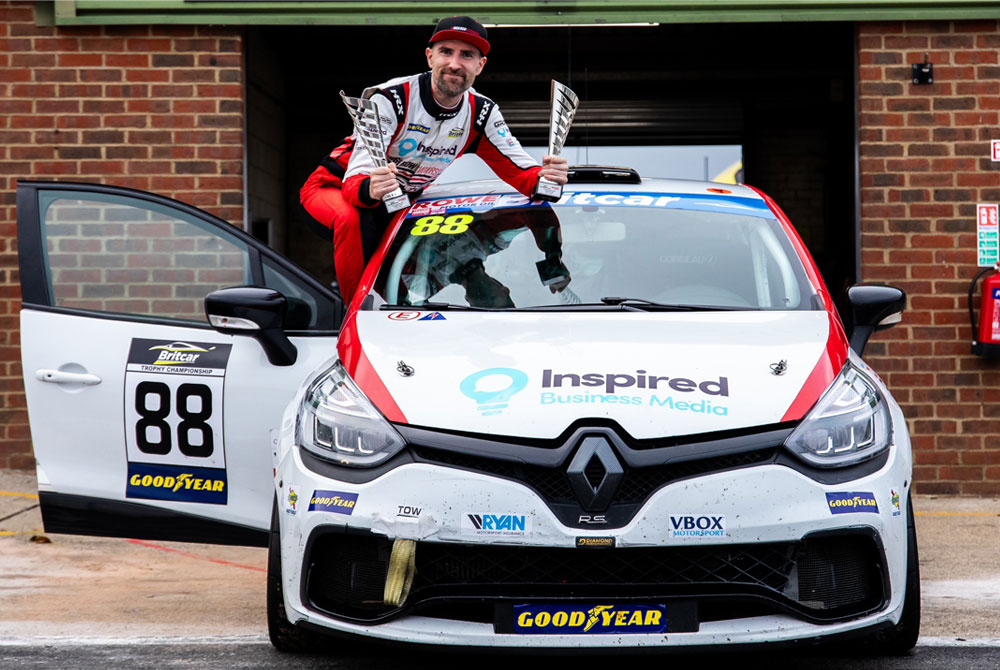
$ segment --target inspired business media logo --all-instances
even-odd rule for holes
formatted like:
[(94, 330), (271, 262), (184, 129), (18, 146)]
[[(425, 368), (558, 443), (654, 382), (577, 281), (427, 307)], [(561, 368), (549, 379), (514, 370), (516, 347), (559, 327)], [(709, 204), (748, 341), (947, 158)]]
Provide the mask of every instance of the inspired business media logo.
[(477, 409), (483, 417), (502, 413), (508, 406), (508, 402), (513, 395), (523, 390), (528, 384), (528, 375), (521, 370), (510, 368), (490, 368), (468, 375), (460, 384), (460, 389), (462, 393), (477, 403)]
[(308, 511), (323, 511), (347, 515), (351, 515), (358, 499), (358, 494), (342, 492), (322, 490), (315, 490), (310, 500)]
[(577, 605), (546, 604), (542, 605), (514, 605), (514, 632), (525, 634), (600, 634), (623, 633), (661, 633), (666, 631), (665, 605)]
[(861, 512), (878, 513), (879, 511), (874, 493), (868, 492), (827, 492), (826, 497), (828, 506), (832, 514), (839, 514)]

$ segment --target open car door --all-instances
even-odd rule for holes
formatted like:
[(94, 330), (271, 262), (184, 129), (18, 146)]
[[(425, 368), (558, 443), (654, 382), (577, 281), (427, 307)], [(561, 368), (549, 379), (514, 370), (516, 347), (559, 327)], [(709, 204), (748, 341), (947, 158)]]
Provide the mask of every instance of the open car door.
[[(286, 404), (304, 379), (334, 355), (343, 304), (336, 294), (260, 242), (222, 220), (186, 204), (144, 192), (102, 185), (21, 181), (17, 190), (18, 244), (22, 295), (21, 328), (22, 363), (44, 525), (49, 532), (265, 546), (274, 492), (272, 446)], [(268, 287), (284, 295), (290, 307), (284, 328), (298, 353), (292, 365), (272, 365), (257, 340), (217, 333), (205, 318), (204, 297), (214, 290), (237, 285)]]

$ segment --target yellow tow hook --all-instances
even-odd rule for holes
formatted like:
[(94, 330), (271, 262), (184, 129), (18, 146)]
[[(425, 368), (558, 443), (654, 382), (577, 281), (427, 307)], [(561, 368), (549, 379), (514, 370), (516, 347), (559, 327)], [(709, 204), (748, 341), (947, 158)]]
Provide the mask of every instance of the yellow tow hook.
[(404, 605), (410, 591), (415, 573), (415, 559), (416, 541), (411, 539), (404, 539), (396, 538), (391, 553), (384, 591), (384, 604), (397, 607)]

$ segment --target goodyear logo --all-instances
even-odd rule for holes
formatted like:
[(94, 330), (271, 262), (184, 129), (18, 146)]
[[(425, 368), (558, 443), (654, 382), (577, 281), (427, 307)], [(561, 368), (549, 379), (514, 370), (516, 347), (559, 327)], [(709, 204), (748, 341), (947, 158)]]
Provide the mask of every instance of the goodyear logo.
[(428, 134), (430, 132), (430, 128), (426, 126), (419, 124), (415, 123), (411, 123), (407, 125), (407, 130), (424, 134)]
[(135, 463), (129, 463), (126, 498), (217, 504), (227, 504), (227, 478), (225, 469), (192, 467)]
[(320, 490), (315, 490), (310, 500), (309, 511), (324, 511), (347, 515), (351, 515), (358, 499), (358, 494), (354, 493)]
[(514, 632), (525, 634), (599, 634), (622, 633), (661, 633), (666, 631), (665, 605), (574, 605), (547, 604), (543, 605), (514, 605)]
[(875, 495), (870, 492), (827, 492), (826, 497), (828, 506), (832, 514), (839, 514), (859, 512), (879, 513)]
[(578, 536), (576, 539), (576, 547), (581, 548), (613, 548), (615, 545), (615, 537), (590, 537)]

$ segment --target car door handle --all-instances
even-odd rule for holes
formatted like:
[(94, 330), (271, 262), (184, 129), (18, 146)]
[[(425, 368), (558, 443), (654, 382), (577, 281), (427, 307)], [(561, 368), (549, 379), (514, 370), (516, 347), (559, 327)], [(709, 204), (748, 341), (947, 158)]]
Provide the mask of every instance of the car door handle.
[(74, 383), (86, 385), (96, 385), (101, 383), (101, 378), (96, 375), (87, 373), (75, 373), (49, 369), (38, 369), (35, 374), (36, 378), (42, 382), (59, 383)]

